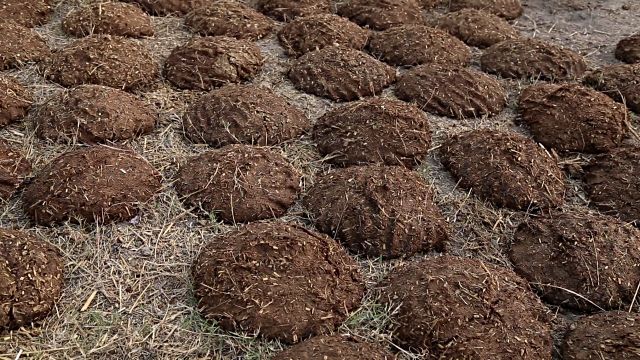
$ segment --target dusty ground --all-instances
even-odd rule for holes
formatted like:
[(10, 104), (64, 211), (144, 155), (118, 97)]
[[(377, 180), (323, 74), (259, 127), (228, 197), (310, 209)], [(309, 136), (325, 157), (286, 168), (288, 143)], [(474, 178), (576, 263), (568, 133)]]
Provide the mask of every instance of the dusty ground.
[[(55, 311), (39, 329), (0, 336), (0, 359), (32, 358), (41, 359), (81, 358), (104, 359), (265, 359), (282, 347), (279, 343), (257, 340), (249, 334), (226, 334), (201, 319), (194, 307), (189, 275), (189, 266), (196, 253), (213, 235), (230, 229), (207, 219), (199, 219), (182, 206), (170, 183), (178, 164), (207, 148), (203, 146), (193, 146), (183, 139), (180, 119), (187, 104), (199, 94), (192, 92), (179, 92), (161, 82), (152, 90), (141, 95), (161, 112), (161, 121), (155, 132), (129, 143), (165, 175), (165, 190), (144, 208), (141, 216), (128, 223), (97, 227), (69, 225), (54, 228), (32, 227), (21, 212), (19, 195), (0, 208), (0, 226), (30, 228), (60, 247), (66, 256), (66, 285), (63, 296)], [(614, 62), (613, 49), (619, 39), (640, 30), (640, 5), (633, 0), (522, 0), (526, 4), (524, 16), (514, 23), (523, 35), (556, 41), (585, 55), (591, 68)], [(509, 267), (504, 250), (519, 222), (528, 215), (487, 206), (464, 191), (458, 189), (433, 154), (420, 171), (436, 188), (438, 202), (454, 230), (452, 252), (472, 256)], [(334, 105), (330, 102), (295, 91), (284, 75), (288, 61), (274, 35), (258, 42), (267, 57), (267, 66), (255, 82), (267, 85), (294, 101), (314, 120)], [(376, 304), (372, 291), (360, 310), (353, 314), (339, 331), (381, 342), (390, 342), (390, 334), (384, 330), (390, 310)], [(515, 96), (525, 84), (514, 81), (504, 81), (511, 94), (509, 108), (499, 116), (486, 120), (459, 121), (431, 116), (436, 149), (444, 136), (472, 127), (513, 128)], [(71, 147), (43, 143), (35, 138), (28, 119), (0, 131), (0, 136), (21, 147), (37, 169)], [(161, 62), (175, 46), (190, 38), (178, 18), (153, 18), (157, 36), (142, 40)], [(307, 140), (284, 143), (281, 148), (289, 158), (305, 175), (303, 187), (313, 182), (315, 174), (328, 168)], [(38, 30), (53, 48), (58, 48), (71, 41), (60, 30), (61, 17), (74, 7), (89, 0), (63, 0), (53, 21)], [(33, 66), (12, 73), (30, 85), (39, 103), (61, 88), (44, 80)], [(393, 266), (378, 261), (361, 261), (371, 287)], [(587, 202), (577, 181), (570, 181), (567, 206), (585, 206)], [(296, 205), (283, 220), (304, 221), (304, 215)], [(581, 164), (587, 159), (581, 156), (568, 156), (561, 161), (566, 165)], [(556, 329), (561, 330), (570, 316), (558, 313)], [(404, 353), (403, 357), (419, 359), (421, 355)], [(635, 116), (631, 125), (638, 130)], [(480, 52), (476, 50), (475, 65)], [(392, 96), (388, 89), (384, 96)]]

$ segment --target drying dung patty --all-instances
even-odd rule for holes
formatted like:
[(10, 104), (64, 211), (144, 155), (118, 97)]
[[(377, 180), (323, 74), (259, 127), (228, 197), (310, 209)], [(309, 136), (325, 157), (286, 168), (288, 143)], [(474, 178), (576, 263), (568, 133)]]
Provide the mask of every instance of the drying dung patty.
[(259, 48), (253, 43), (246, 40), (240, 40), (223, 36), (216, 36), (212, 37), (195, 37), (184, 45), (176, 47), (171, 53), (165, 62), (164, 71), (166, 79), (180, 89), (209, 90), (230, 83), (238, 83), (250, 80), (262, 69), (264, 59)]
[(309, 213), (311, 219), (319, 230), (338, 239), (353, 253), (370, 257), (396, 258), (401, 257), (409, 257), (420, 252), (444, 250), (448, 237), (448, 226), (443, 217), (440, 210), (433, 201), (433, 191), (417, 173), (403, 167), (371, 165), (345, 168), (336, 170), (319, 177), (316, 182), (308, 191), (302, 202)]
[(528, 87), (522, 93), (519, 100), (519, 109), (521, 120), (530, 130), (535, 140), (547, 147), (562, 151), (574, 151), (592, 153), (603, 152), (619, 145), (622, 141), (627, 131), (626, 121), (628, 116), (625, 107), (618, 104), (608, 97), (592, 89), (576, 84), (550, 84), (540, 83)]
[(514, 265), (515, 271), (529, 281), (545, 301), (552, 304), (585, 311), (594, 311), (600, 309), (610, 309), (628, 308), (633, 298), (636, 287), (640, 280), (640, 230), (610, 216), (590, 214), (586, 211), (574, 211), (531, 220), (520, 225), (514, 236), (514, 241), (509, 251), (509, 257)]
[(184, 15), (193, 10), (210, 4), (216, 0), (122, 0), (124, 1), (137, 4), (139, 6), (151, 15), (162, 16), (172, 15), (177, 16)]
[(20, 67), (27, 63), (36, 63), (48, 58), (51, 53), (49, 48), (41, 36), (33, 30), (17, 24), (10, 20), (0, 21), (0, 34), (3, 34), (0, 38), (0, 70), (5, 70)]
[(609, 311), (581, 318), (572, 325), (564, 340), (561, 350), (562, 358), (566, 360), (595, 360), (599, 359), (616, 360), (632, 360), (640, 358), (640, 318), (640, 314), (626, 311)]
[(320, 360), (324, 359), (347, 360), (392, 360), (397, 358), (394, 355), (383, 347), (377, 344), (365, 342), (350, 336), (332, 335), (334, 336), (317, 336), (289, 348), (275, 355), (272, 360)]
[(360, 51), (348, 48), (336, 46), (330, 46), (322, 49), (310, 52), (300, 57), (289, 70), (288, 75), (296, 88), (305, 92), (337, 101), (349, 101), (378, 94), (386, 87), (395, 81), (396, 75), (396, 70), (389, 66)]
[(147, 87), (156, 80), (159, 74), (158, 64), (154, 61), (148, 49), (134, 40), (122, 37), (106, 35), (93, 35), (75, 41), (53, 55), (52, 61), (47, 72), (49, 79), (66, 87), (71, 87), (86, 84), (92, 84), (101, 85), (128, 90), (133, 90)]
[(16, 79), (10, 76), (0, 74), (0, 127), (5, 126), (22, 119), (27, 115), (33, 101), (33, 97), (31, 91), (26, 88)]
[(296, 225), (277, 222), (273, 223), (252, 223), (218, 237), (205, 246), (194, 262), (192, 269), (195, 296), (198, 302), (198, 309), (208, 319), (215, 320), (219, 326), (228, 331), (242, 331), (259, 334), (266, 339), (276, 339), (286, 343), (295, 343), (308, 337), (334, 331), (346, 318), (348, 314), (359, 306), (365, 290), (358, 264), (331, 238)]
[(25, 178), (29, 175), (32, 169), (29, 161), (24, 158), (20, 152), (4, 140), (0, 139), (0, 199), (5, 200), (11, 197), (16, 190), (22, 183)]
[(2, 0), (0, 3), (0, 19), (9, 19), (25, 27), (32, 27), (44, 25), (49, 19), (54, 10), (54, 8), (52, 0)]
[(323, 115), (316, 123), (313, 130), (313, 137), (321, 154), (327, 156), (330, 162), (342, 166), (372, 164), (403, 165), (409, 167), (419, 165), (426, 156), (431, 145), (431, 132), (426, 114), (414, 106), (397, 100), (380, 98), (377, 97), (348, 104), (333, 110)]
[(150, 107), (133, 95), (121, 90), (99, 85), (82, 85), (72, 89), (61, 92), (53, 96), (37, 109), (33, 118), (37, 134), (40, 138), (61, 141), (73, 142), (77, 141), (89, 144), (130, 139), (153, 131), (158, 115)]
[(294, 56), (299, 56), (305, 53), (333, 45), (338, 45), (355, 49), (360, 50), (364, 48), (369, 38), (369, 31), (361, 28), (356, 24), (342, 17), (332, 14), (317, 14), (296, 19), (285, 26), (279, 31), (278, 36), (280, 43), (285, 49), (288, 54)]
[(498, 16), (482, 10), (468, 8), (447, 14), (437, 20), (435, 26), (446, 31), (471, 46), (475, 46), (481, 48), (485, 48), (506, 40), (519, 37), (518, 31), (506, 21)]
[(615, 58), (626, 63), (640, 63), (640, 33), (634, 35), (624, 38), (618, 42), (615, 51)]
[(471, 58), (471, 51), (463, 42), (444, 31), (424, 25), (402, 25), (380, 32), (374, 33), (371, 37), (368, 47), (371, 53), (376, 57), (392, 65), (401, 66), (408, 66), (428, 63), (445, 65), (453, 67), (469, 65)]
[(452, 68), (430, 65), (422, 65), (406, 72), (400, 77), (396, 85), (395, 93), (398, 98), (407, 101), (415, 102), (422, 110), (439, 115), (462, 119), (467, 118), (479, 118), (485, 115), (489, 116), (498, 114), (504, 109), (507, 99), (507, 93), (498, 80), (479, 71), (469, 68)]
[(544, 209), (561, 206), (564, 201), (565, 178), (554, 157), (529, 138), (519, 134), (488, 129), (480, 129), (463, 132), (447, 139), (441, 148), (441, 161), (459, 181), (459, 186), (465, 189), (471, 189), (477, 196), (498, 206), (519, 210)]
[(62, 28), (68, 34), (79, 37), (82, 37), (94, 34), (105, 34), (132, 37), (152, 36), (154, 31), (150, 17), (138, 7), (134, 5), (118, 2), (113, 2), (109, 3), (99, 3), (77, 9), (69, 13), (62, 21)]
[(212, 146), (217, 147), (238, 143), (261, 145), (276, 145), (282, 142), (302, 135), (311, 125), (310, 121), (302, 111), (268, 88), (252, 85), (241, 85), (231, 84), (205, 94), (192, 104), (186, 112), (183, 124), (186, 137), (196, 143), (206, 143)]
[(586, 64), (584, 58), (579, 54), (573, 51), (548, 42), (529, 38), (516, 38), (501, 42), (486, 49), (480, 60), (482, 70), (508, 78), (522, 79), (563, 80), (571, 80), (579, 77), (586, 71)]
[(269, 18), (250, 7), (236, 1), (228, 0), (216, 0), (204, 7), (196, 8), (185, 16), (185, 25), (192, 31), (201, 35), (210, 36), (227, 36), (241, 39), (256, 40), (264, 37), (271, 33), (274, 26), (273, 21)]
[(552, 348), (551, 328), (546, 309), (530, 289), (526, 282), (509, 269), (500, 267), (473, 259), (450, 256), (441, 256), (408, 263), (393, 270), (382, 284), (383, 289), (382, 302), (400, 306), (392, 316), (392, 320), (395, 324), (394, 334), (401, 345), (414, 350), (427, 350), (433, 359), (485, 359), (508, 360), (517, 359), (546, 360), (551, 358)]
[(325, 13), (331, 13), (331, 9), (332, 5), (331, 0), (258, 0), (258, 9), (267, 15), (272, 17), (278, 20), (288, 22), (300, 17), (308, 16)]
[(28, 232), (3, 228), (0, 232), (0, 332), (26, 327), (45, 318), (54, 308), (55, 304), (61, 296), (64, 280), (64, 261), (61, 253), (57, 248)]
[(523, 12), (523, 8), (520, 0), (448, 0), (449, 8), (450, 11), (457, 11), (468, 8), (482, 10), (510, 20), (515, 19), (521, 16)]
[(624, 64), (622, 65), (610, 65), (590, 72), (586, 74), (583, 80), (585, 84), (597, 90), (602, 92), (617, 101), (625, 104), (631, 110), (640, 114), (640, 64)]
[(402, 25), (415, 24), (422, 24), (425, 22), (420, 5), (416, 0), (347, 0), (338, 4), (337, 11), (339, 15), (347, 18), (362, 26), (366, 26), (374, 30), (383, 30)]
[(132, 151), (103, 146), (94, 146), (68, 152), (56, 158), (42, 169), (26, 188), (23, 196), (24, 210), (36, 224), (50, 225), (68, 220), (84, 220), (88, 222), (96, 221), (105, 223), (130, 220), (138, 213), (139, 204), (148, 201), (161, 188), (161, 175), (143, 158)]
[(245, 145), (230, 145), (223, 148), (206, 152), (190, 159), (181, 167), (176, 176), (176, 190), (188, 205), (199, 207), (207, 213), (214, 214), (227, 223), (241, 223), (282, 216), (295, 202), (298, 196), (301, 175), (283, 156), (268, 148)]

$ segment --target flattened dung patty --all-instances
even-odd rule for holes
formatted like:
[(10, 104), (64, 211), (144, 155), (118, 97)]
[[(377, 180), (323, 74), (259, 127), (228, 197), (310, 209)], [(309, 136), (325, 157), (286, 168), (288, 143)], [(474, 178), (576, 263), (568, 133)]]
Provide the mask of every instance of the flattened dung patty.
[(377, 97), (348, 104), (333, 110), (323, 115), (316, 123), (313, 130), (313, 137), (321, 154), (329, 157), (329, 162), (342, 166), (373, 164), (401, 165), (412, 167), (420, 164), (431, 146), (431, 131), (427, 117), (424, 112), (413, 106), (397, 100), (379, 98)]
[(289, 348), (275, 355), (274, 360), (313, 360), (324, 359), (347, 360), (393, 360), (397, 357), (383, 347), (377, 344), (365, 342), (349, 336), (334, 335), (332, 336), (317, 336)]
[(420, 5), (416, 0), (348, 0), (338, 3), (337, 9), (338, 15), (343, 16), (362, 26), (366, 26), (374, 30), (383, 30), (402, 25), (417, 24), (422, 24), (426, 21), (423, 17)]
[(382, 302), (400, 306), (392, 319), (395, 324), (394, 334), (401, 345), (413, 350), (427, 350), (433, 359), (494, 359), (501, 360), (524, 359), (550, 359), (552, 350), (551, 328), (546, 309), (530, 289), (526, 282), (510, 270), (473, 259), (449, 256), (441, 256), (408, 263), (393, 270), (382, 284), (384, 288)]
[(615, 58), (626, 63), (640, 63), (640, 33), (634, 35), (621, 39), (618, 43), (615, 50)]
[(444, 31), (424, 25), (402, 25), (372, 35), (368, 47), (371, 53), (376, 57), (392, 65), (401, 66), (417, 65), (426, 63), (453, 66), (467, 66), (471, 59), (471, 51), (463, 42)]
[(158, 115), (150, 107), (133, 95), (117, 89), (99, 85), (82, 85), (73, 89), (64, 91), (53, 96), (37, 109), (33, 118), (37, 134), (40, 138), (61, 141), (73, 142), (77, 141), (92, 144), (110, 141), (116, 141), (130, 139), (153, 131)]
[(226, 331), (258, 332), (263, 338), (280, 340), (285, 343), (295, 343), (308, 337), (334, 331), (346, 318), (348, 314), (359, 306), (365, 289), (358, 265), (335, 241), (328, 237), (295, 225), (278, 223), (252, 223), (218, 237), (205, 246), (194, 262), (192, 269), (195, 292), (199, 310), (206, 318), (214, 320)]
[(548, 84), (540, 83), (526, 88), (522, 93), (519, 100), (519, 111), (522, 121), (530, 130), (535, 140), (547, 147), (562, 151), (574, 151), (592, 153), (603, 152), (620, 145), (628, 130), (626, 123), (628, 115), (624, 106), (617, 104), (607, 96), (589, 88), (576, 84)]
[(564, 360), (594, 360), (598, 359), (617, 360), (631, 360), (640, 358), (640, 333), (638, 329), (640, 325), (640, 314), (623, 311), (612, 311), (581, 318), (573, 325), (564, 340), (561, 351)]
[(331, 13), (331, 9), (332, 5), (331, 0), (258, 0), (257, 5), (259, 10), (268, 15), (278, 20), (288, 22), (300, 17), (326, 13)]
[(459, 182), (459, 186), (465, 189), (472, 189), (476, 195), (498, 206), (519, 210), (544, 209), (561, 206), (564, 201), (565, 177), (557, 164), (557, 160), (529, 138), (519, 134), (488, 129), (468, 131), (451, 137), (441, 146), (441, 161)]
[(154, 32), (153, 26), (150, 17), (137, 6), (119, 2), (109, 2), (105, 3), (98, 3), (79, 8), (71, 12), (63, 19), (62, 26), (63, 30), (68, 34), (79, 37), (95, 34), (105, 34), (132, 37), (152, 36)]
[(184, 128), (186, 137), (196, 143), (206, 143), (212, 146), (217, 147), (238, 143), (261, 145), (276, 145), (282, 142), (302, 135), (311, 125), (310, 121), (302, 111), (268, 88), (254, 85), (240, 85), (230, 84), (206, 94), (193, 103), (184, 116)]
[(515, 38), (498, 43), (486, 49), (480, 60), (482, 70), (508, 78), (531, 78), (547, 80), (571, 80), (581, 77), (586, 69), (586, 63), (581, 55), (573, 51), (548, 42), (529, 38)]
[(418, 174), (403, 167), (374, 165), (339, 169), (319, 177), (302, 201), (316, 227), (321, 231), (331, 235), (341, 241), (351, 252), (369, 257), (381, 257), (386, 258), (409, 257), (417, 253), (433, 250), (440, 251), (444, 250), (448, 237), (448, 226), (439, 209), (433, 201), (433, 194), (431, 189)]
[(2, 0), (0, 3), (0, 19), (9, 19), (25, 27), (33, 27), (43, 25), (48, 22), (50, 17), (54, 10), (54, 5), (51, 0)]
[(147, 87), (157, 79), (159, 74), (159, 66), (153, 59), (148, 49), (134, 40), (122, 37), (106, 35), (95, 35), (79, 39), (54, 54), (47, 73), (49, 79), (66, 87), (71, 87), (86, 84), (92, 84), (101, 85), (128, 90), (133, 90)]
[(123, 1), (136, 4), (152, 15), (162, 16), (171, 15), (179, 16), (184, 15), (193, 10), (210, 4), (216, 0), (123, 0)]
[(223, 148), (206, 152), (190, 159), (181, 167), (176, 176), (177, 180), (175, 187), (179, 195), (191, 206), (197, 206), (208, 213), (214, 213), (227, 223), (241, 223), (282, 216), (296, 201), (300, 187), (300, 174), (283, 156), (268, 148), (245, 145), (230, 145)]
[(185, 18), (185, 25), (192, 31), (201, 35), (210, 36), (227, 36), (241, 39), (256, 40), (262, 38), (271, 33), (273, 29), (274, 25), (273, 21), (269, 18), (250, 7), (236, 1), (228, 0), (216, 0), (204, 7), (196, 8), (187, 14)]
[(64, 260), (61, 253), (57, 248), (28, 232), (3, 228), (0, 232), (0, 332), (26, 327), (45, 318), (53, 309), (55, 304), (61, 296), (63, 285)]
[(595, 89), (604, 93), (615, 100), (624, 103), (631, 110), (640, 114), (640, 64), (625, 64), (623, 65), (610, 65), (590, 72), (585, 75), (583, 82), (587, 85)]
[(56, 158), (37, 174), (33, 181), (27, 186), (23, 195), (24, 210), (36, 224), (51, 225), (68, 220), (84, 220), (89, 222), (98, 221), (103, 223), (129, 220), (137, 214), (139, 203), (148, 201), (161, 188), (161, 175), (143, 158), (132, 151), (103, 146), (94, 146), (68, 152)]
[(325, 97), (337, 101), (349, 101), (378, 94), (386, 87), (395, 81), (396, 75), (395, 69), (358, 50), (337, 46), (330, 46), (322, 49), (310, 52), (300, 57), (290, 68), (288, 75), (295, 87), (302, 91), (319, 96)]
[(26, 116), (30, 108), (33, 101), (33, 97), (31, 91), (26, 88), (15, 78), (7, 75), (0, 74), (0, 126), (5, 126), (20, 120)]
[(171, 53), (165, 62), (164, 73), (167, 80), (180, 89), (210, 90), (228, 83), (238, 83), (252, 79), (262, 68), (264, 60), (259, 48), (253, 43), (245, 40), (240, 40), (223, 36), (213, 37), (195, 37), (184, 45), (176, 47)]
[(369, 38), (369, 31), (361, 28), (356, 24), (342, 17), (332, 14), (317, 14), (296, 19), (285, 26), (279, 31), (278, 36), (280, 43), (285, 49), (288, 54), (294, 56), (299, 56), (307, 52), (333, 45), (338, 45), (355, 49), (360, 50), (364, 48)]
[(521, 16), (523, 12), (523, 8), (520, 0), (449, 0), (449, 11), (457, 11), (468, 8), (482, 10), (510, 20), (515, 19)]
[(636, 287), (640, 280), (640, 230), (610, 216), (589, 214), (586, 210), (575, 212), (555, 214), (521, 224), (516, 231), (509, 253), (516, 272), (528, 280), (546, 302), (584, 311), (594, 311), (598, 309), (610, 309), (628, 308), (633, 298)]
[(437, 20), (435, 26), (448, 32), (470, 46), (475, 46), (481, 48), (485, 48), (505, 40), (516, 38), (519, 36), (518, 31), (514, 28), (506, 21), (496, 15), (480, 10), (470, 8), (466, 8), (461, 10), (447, 14)]
[(628, 146), (613, 150), (609, 153), (600, 155), (584, 168), (585, 174), (584, 180), (587, 193), (593, 205), (601, 211), (611, 215), (616, 215), (625, 221), (633, 222), (640, 226), (640, 147)]
[(504, 109), (507, 99), (507, 93), (498, 80), (479, 71), (469, 68), (451, 68), (427, 64), (417, 67), (404, 73), (399, 79), (395, 89), (396, 96), (400, 99), (416, 103), (418, 107), (425, 111), (439, 115), (462, 119), (467, 118), (476, 118), (498, 114)]
[(20, 152), (4, 140), (0, 140), (0, 199), (5, 200), (10, 198), (23, 181), (31, 172), (31, 166), (28, 160), (23, 157)]
[(0, 38), (0, 70), (5, 70), (20, 67), (26, 63), (36, 63), (46, 59), (52, 54), (44, 39), (33, 30), (17, 24), (10, 20), (0, 21), (0, 34), (3, 34)]

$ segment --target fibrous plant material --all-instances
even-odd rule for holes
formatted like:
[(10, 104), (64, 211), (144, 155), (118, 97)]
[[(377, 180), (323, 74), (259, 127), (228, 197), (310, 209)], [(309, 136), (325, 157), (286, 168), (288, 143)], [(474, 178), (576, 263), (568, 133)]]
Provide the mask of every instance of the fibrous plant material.
[(332, 5), (331, 0), (258, 0), (257, 5), (259, 10), (268, 15), (278, 20), (288, 22), (300, 17), (309, 16), (319, 14), (326, 14), (331, 13)]
[(521, 16), (523, 12), (523, 8), (520, 0), (449, 0), (449, 11), (457, 11), (468, 8), (482, 10), (510, 20), (515, 19)]
[(151, 18), (138, 7), (134, 5), (118, 2), (108, 2), (106, 3), (97, 3), (72, 11), (63, 19), (62, 26), (63, 30), (68, 34), (79, 37), (95, 34), (104, 34), (131, 37), (153, 36), (154, 32)]
[(603, 67), (587, 73), (583, 80), (585, 84), (595, 89), (604, 93), (615, 100), (624, 104), (631, 110), (640, 114), (640, 64), (624, 64), (622, 65), (612, 65)]
[(20, 120), (26, 116), (30, 108), (33, 101), (32, 92), (22, 85), (18, 80), (13, 77), (5, 75), (0, 75), (0, 126), (5, 126)]
[(54, 10), (54, 0), (2, 0), (0, 3), (0, 19), (8, 19), (26, 27), (32, 27), (44, 25), (49, 19)]
[(345, 17), (364, 27), (368, 27), (374, 30), (383, 30), (402, 25), (415, 24), (423, 24), (425, 21), (423, 17), (420, 5), (416, 0), (347, 0), (338, 4), (337, 9), (338, 15)]
[(51, 54), (50, 50), (43, 38), (33, 30), (18, 24), (10, 20), (0, 21), (0, 34), (3, 34), (0, 38), (0, 70), (4, 70), (21, 67), (27, 63), (36, 63), (47, 59)]
[(22, 183), (25, 178), (31, 173), (32, 168), (28, 160), (14, 147), (4, 140), (0, 140), (0, 199), (6, 200), (12, 196), (16, 190)]
[(274, 360), (313, 360), (324, 359), (357, 360), (392, 360), (396, 359), (395, 355), (380, 345), (363, 341), (354, 337), (337, 335), (329, 336), (317, 336), (289, 348), (275, 355)]
[(216, 0), (122, 0), (124, 1), (136, 4), (152, 15), (161, 16), (165, 16), (169, 15), (174, 16), (179, 16), (184, 15), (193, 10), (200, 7), (206, 6), (214, 2)]
[(640, 33), (621, 39), (618, 43), (615, 50), (615, 56), (617, 59), (626, 63), (636, 63), (640, 62)]
[(257, 40), (270, 34), (273, 29), (274, 25), (273, 21), (269, 18), (250, 7), (236, 1), (228, 0), (217, 0), (206, 6), (196, 8), (187, 14), (185, 18), (185, 25), (193, 32), (207, 36), (226, 36), (240, 39)]
[(444, 15), (435, 22), (435, 26), (446, 31), (455, 36), (470, 46), (475, 46), (481, 48), (485, 48), (506, 40), (519, 37), (518, 31), (506, 21), (496, 15), (480, 10), (470, 8), (466, 8), (461, 10)]

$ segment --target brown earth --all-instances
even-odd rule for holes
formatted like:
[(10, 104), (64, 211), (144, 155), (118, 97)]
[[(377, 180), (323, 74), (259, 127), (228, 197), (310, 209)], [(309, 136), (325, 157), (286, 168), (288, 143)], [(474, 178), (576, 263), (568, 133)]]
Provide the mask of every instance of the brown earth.
[(318, 14), (302, 17), (297, 19), (284, 26), (278, 33), (278, 37), (281, 45), (290, 56), (299, 56), (311, 51), (333, 45), (337, 45), (352, 48), (358, 50), (362, 50), (368, 42), (369, 36), (369, 31), (361, 28), (356, 24), (342, 17), (332, 14)]
[(463, 67), (469, 64), (471, 60), (471, 50), (461, 41), (444, 31), (424, 25), (404, 25), (391, 28), (385, 31), (373, 33), (368, 45), (368, 50), (376, 57), (394, 66), (408, 66), (424, 64), (438, 64), (453, 67), (458, 66)]
[(313, 130), (313, 138), (320, 153), (327, 157), (327, 161), (340, 166), (347, 166), (369, 164), (403, 165), (409, 167), (418, 166), (425, 158), (431, 145), (431, 132), (428, 119), (424, 112), (412, 105), (397, 100), (374, 97), (370, 99), (354, 102), (325, 113), (316, 123)]
[(395, 69), (358, 50), (336, 46), (330, 46), (322, 49), (310, 52), (302, 56), (294, 62), (289, 71), (288, 75), (295, 87), (302, 91), (319, 96), (325, 97), (337, 101), (350, 101), (369, 96), (377, 95), (386, 87), (395, 81), (396, 75)]
[(3, 228), (0, 231), (0, 332), (26, 327), (45, 318), (54, 308), (61, 295), (63, 287), (64, 260), (61, 252), (57, 248), (28, 232)]
[(86, 84), (102, 85), (127, 90), (136, 90), (149, 87), (152, 83), (156, 81), (159, 74), (159, 68), (147, 48), (134, 40), (122, 37), (106, 35), (95, 35), (76, 40), (54, 54), (47, 70), (46, 74), (49, 79), (66, 87), (71, 87)]
[(31, 173), (31, 166), (28, 160), (17, 150), (7, 142), (4, 140), (0, 139), (0, 199), (5, 200), (9, 199), (27, 176)]
[(0, 19), (9, 19), (25, 27), (32, 27), (44, 25), (48, 21), (54, 10), (54, 1), (50, 0), (2, 0), (0, 3)]
[(161, 175), (143, 158), (132, 151), (103, 146), (94, 146), (68, 152), (58, 157), (43, 168), (26, 188), (23, 197), (24, 210), (36, 224), (51, 225), (68, 220), (106, 223), (129, 220), (138, 213), (139, 204), (150, 200), (161, 187)]
[(228, 0), (216, 0), (204, 7), (199, 7), (188, 13), (185, 18), (185, 25), (193, 32), (206, 36), (226, 36), (241, 39), (255, 40), (260, 39), (270, 34), (274, 27), (273, 21), (269, 18), (250, 7), (239, 2)]
[(82, 37), (94, 34), (104, 34), (131, 37), (153, 36), (154, 31), (151, 19), (148, 15), (135, 5), (118, 2), (108, 2), (104, 3), (98, 3), (75, 10), (68, 14), (62, 21), (62, 29), (68, 34), (78, 37)]
[(184, 15), (193, 10), (200, 7), (205, 6), (216, 0), (122, 0), (126, 2), (138, 4), (143, 9), (152, 15), (161, 16), (173, 15), (176, 16)]
[(523, 12), (523, 8), (520, 0), (448, 0), (450, 11), (457, 11), (468, 8), (482, 10), (489, 12), (504, 18), (512, 20), (521, 16)]
[(518, 228), (514, 236), (514, 241), (509, 251), (509, 256), (514, 265), (515, 271), (529, 281), (545, 302), (583, 311), (594, 311), (598, 309), (613, 309), (628, 308), (633, 298), (636, 287), (640, 280), (640, 230), (612, 217), (594, 214), (582, 210), (555, 214), (523, 223)]
[(519, 111), (522, 123), (526, 125), (532, 134), (533, 138), (547, 147), (562, 151), (574, 151), (592, 153), (607, 151), (621, 144), (628, 130), (627, 123), (628, 116), (626, 108), (605, 95), (594, 90), (577, 84), (548, 84), (540, 83), (525, 88), (519, 99)]
[(602, 359), (613, 360), (635, 360), (640, 359), (640, 324), (640, 314), (623, 311), (612, 311), (581, 318), (571, 326), (571, 329), (565, 338), (562, 347), (562, 355), (564, 360), (598, 360)]
[(640, 62), (640, 33), (622, 39), (618, 43), (615, 50), (615, 57), (619, 60), (628, 63), (636, 63)]
[(262, 336), (269, 339), (277, 339), (285, 343), (295, 343), (308, 337), (334, 331), (346, 318), (348, 313), (359, 306), (365, 289), (357, 263), (332, 239), (299, 226), (285, 223), (252, 223), (216, 238), (205, 246), (194, 262), (192, 269), (195, 296), (198, 301), (198, 309), (206, 318), (217, 321), (218, 325), (228, 331), (258, 332)]
[(91, 144), (129, 139), (152, 132), (158, 117), (153, 109), (133, 95), (120, 90), (98, 85), (82, 85), (73, 89), (63, 91), (53, 96), (37, 108), (33, 117), (36, 133), (40, 138), (63, 142), (79, 142)]
[(337, 169), (319, 177), (316, 182), (308, 191), (302, 202), (315, 226), (321, 231), (337, 238), (353, 253), (370, 257), (396, 258), (401, 257), (409, 257), (419, 252), (444, 251), (448, 237), (448, 226), (443, 217), (440, 210), (433, 201), (433, 190), (416, 172), (397, 166), (383, 166), (373, 165)]
[(571, 80), (581, 77), (586, 69), (586, 64), (581, 54), (546, 41), (530, 38), (516, 38), (498, 43), (486, 49), (480, 60), (482, 70), (491, 73), (507, 78), (526, 79), (530, 78), (544, 80)]
[(382, 284), (383, 289), (382, 302), (399, 306), (392, 318), (394, 325), (394, 335), (400, 345), (416, 350), (427, 350), (430, 359), (493, 359), (500, 360), (523, 359), (550, 359), (552, 347), (551, 328), (546, 309), (524, 281), (511, 270), (468, 258), (444, 256), (420, 260), (394, 269)]
[(615, 100), (623, 103), (631, 110), (640, 114), (640, 64), (624, 64), (622, 65), (611, 65), (602, 67), (586, 74), (583, 80), (585, 84), (595, 89), (604, 93)]
[(506, 21), (496, 15), (480, 10), (470, 8), (466, 8), (461, 10), (447, 14), (437, 19), (433, 25), (450, 33), (470, 46), (475, 46), (481, 48), (486, 48), (502, 41), (519, 37), (519, 32)]
[(337, 4), (337, 11), (338, 15), (348, 18), (352, 21), (364, 27), (368, 27), (374, 30), (383, 30), (402, 25), (417, 24), (424, 24), (425, 20), (421, 11), (420, 4), (415, 0), (347, 0)]
[(206, 152), (190, 159), (183, 165), (176, 176), (175, 188), (188, 205), (198, 207), (208, 214), (213, 214), (228, 223), (242, 223), (282, 216), (297, 200), (300, 189), (300, 174), (282, 155), (268, 148), (245, 145), (230, 145), (223, 148)]
[(331, 13), (332, 4), (330, 0), (258, 0), (257, 5), (258, 9), (267, 15), (272, 17), (278, 20), (288, 22), (300, 17), (327, 13)]
[(414, 68), (404, 73), (399, 79), (395, 88), (395, 94), (400, 99), (416, 103), (418, 107), (425, 111), (439, 115), (461, 119), (468, 118), (479, 118), (499, 114), (504, 108), (507, 101), (507, 93), (499, 81), (492, 77), (472, 68), (450, 68), (427, 64)]
[(305, 341), (275, 355), (271, 360), (377, 360), (393, 360), (397, 358), (390, 352), (381, 346), (376, 344), (365, 342), (353, 337), (334, 335), (332, 336), (317, 336)]
[(518, 133), (488, 129), (472, 130), (453, 136), (446, 140), (441, 149), (441, 161), (459, 182), (458, 185), (464, 189), (470, 189), (482, 199), (490, 201), (496, 206), (519, 210), (546, 209), (560, 206), (564, 203), (565, 177), (557, 164), (557, 158), (552, 156), (530, 139)]
[(175, 86), (181, 89), (210, 90), (228, 83), (238, 83), (250, 80), (263, 68), (264, 59), (259, 48), (253, 43), (246, 40), (240, 40), (223, 36), (213, 37), (194, 37), (184, 45), (176, 47), (165, 61), (164, 74), (167, 80)]
[(33, 101), (33, 96), (30, 90), (23, 86), (23, 84), (13, 77), (1, 74), (0, 75), (0, 128), (23, 119), (27, 114)]
[(217, 147), (238, 143), (268, 146), (275, 145), (300, 136), (311, 127), (310, 121), (302, 111), (291, 104), (284, 98), (266, 87), (251, 85), (240, 85), (230, 84), (206, 94), (193, 103), (185, 113), (183, 126), (186, 137), (196, 143), (206, 143), (212, 146)]
[(4, 70), (21, 67), (31, 63), (36, 63), (47, 59), (51, 53), (49, 48), (41, 36), (33, 30), (15, 23), (9, 20), (4, 21), (0, 21), (0, 34), (3, 34), (0, 38), (0, 70)]

